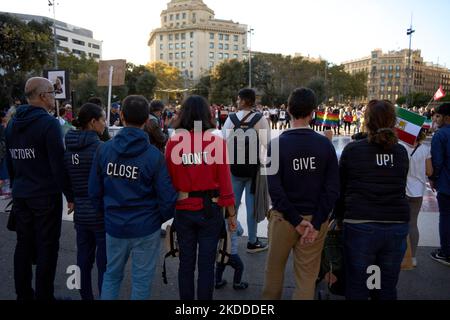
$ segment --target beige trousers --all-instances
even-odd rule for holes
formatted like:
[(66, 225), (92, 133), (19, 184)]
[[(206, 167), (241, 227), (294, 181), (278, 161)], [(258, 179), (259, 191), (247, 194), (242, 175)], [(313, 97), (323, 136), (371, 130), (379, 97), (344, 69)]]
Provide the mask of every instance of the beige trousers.
[[(322, 225), (317, 239), (313, 244), (307, 245), (300, 245), (300, 236), (293, 226), (289, 222), (285, 220), (282, 213), (272, 210), (269, 214), (269, 229), (268, 233), (269, 245), (265, 274), (265, 280), (262, 299), (267, 300), (281, 300), (284, 278), (285, 267), (291, 250), (293, 251), (294, 273), (296, 286), (292, 300), (313, 300), (315, 295), (316, 282), (320, 269), (321, 256), (328, 227), (328, 221)], [(311, 221), (312, 216), (305, 216), (306, 221)]]

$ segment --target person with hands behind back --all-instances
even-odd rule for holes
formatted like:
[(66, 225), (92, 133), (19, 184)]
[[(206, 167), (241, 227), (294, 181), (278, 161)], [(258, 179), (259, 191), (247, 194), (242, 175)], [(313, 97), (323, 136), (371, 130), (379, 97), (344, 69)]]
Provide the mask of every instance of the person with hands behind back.
[(288, 101), (288, 111), (292, 117), (292, 128), (281, 134), (279, 138), (272, 140), (268, 151), (269, 169), (275, 167), (278, 161), (278, 169), (276, 173), (268, 176), (269, 191), (272, 202), (273, 208), (269, 213), (269, 249), (267, 261), (264, 287), (262, 298), (268, 300), (281, 299), (282, 293), (285, 266), (292, 249), (294, 257), (294, 268), (296, 284), (293, 299), (298, 300), (310, 300), (314, 298), (316, 281), (319, 273), (321, 257), (328, 225), (329, 216), (339, 195), (338, 163), (335, 149), (329, 139), (314, 131), (309, 125), (317, 105), (315, 93), (311, 89), (301, 88), (293, 91)]

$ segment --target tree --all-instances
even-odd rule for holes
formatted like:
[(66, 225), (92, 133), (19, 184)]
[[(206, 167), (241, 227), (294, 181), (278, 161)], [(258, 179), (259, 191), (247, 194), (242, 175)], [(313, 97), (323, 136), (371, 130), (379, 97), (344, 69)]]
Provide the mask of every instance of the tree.
[(157, 80), (156, 85), (155, 91), (156, 97), (160, 99), (167, 98), (172, 99), (176, 99), (177, 97), (176, 93), (181, 89), (184, 88), (183, 78), (181, 77), (180, 70), (165, 63), (161, 61), (158, 61), (147, 64), (147, 69), (155, 75)]
[(213, 103), (225, 104), (229, 105), (235, 102), (238, 92), (240, 89), (247, 86), (245, 67), (243, 63), (235, 59), (224, 62), (217, 66), (212, 73), (211, 78), (211, 82), (210, 101)]
[(211, 83), (211, 76), (209, 75), (204, 75), (206, 76), (202, 76), (198, 82), (194, 87), (192, 91), (193, 94), (202, 96), (206, 98), (206, 99), (210, 99), (209, 98)]
[(152, 73), (148, 71), (145, 71), (144, 73), (137, 78), (136, 85), (136, 94), (138, 94), (142, 95), (148, 99), (148, 101), (152, 99), (154, 95), (154, 91), (157, 84), (157, 80), (156, 76)]
[(39, 23), (35, 21), (25, 23), (16, 18), (9, 15), (0, 14), (0, 76), (2, 85), (0, 89), (0, 107), (7, 107), (13, 95), (22, 96), (24, 79), (30, 76), (41, 75), (43, 70), (48, 63), (53, 51), (52, 42), (53, 37), (49, 22)]

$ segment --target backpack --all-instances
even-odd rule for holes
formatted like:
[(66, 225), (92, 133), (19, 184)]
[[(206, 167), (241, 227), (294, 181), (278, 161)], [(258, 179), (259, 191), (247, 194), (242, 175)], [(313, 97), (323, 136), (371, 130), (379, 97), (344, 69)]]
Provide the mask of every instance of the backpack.
[[(263, 116), (261, 113), (257, 113), (251, 112), (240, 121), (236, 114), (231, 114), (230, 119), (234, 125), (234, 132), (228, 139), (228, 143), (231, 163), (230, 168), (231, 172), (235, 177), (246, 178), (255, 178), (260, 167), (259, 150), (260, 152), (259, 143), (258, 131), (253, 127), (260, 121)], [(254, 136), (256, 137), (256, 154), (254, 154), (254, 147), (252, 147), (254, 140), (249, 138)], [(252, 114), (255, 114), (250, 122), (245, 122)]]

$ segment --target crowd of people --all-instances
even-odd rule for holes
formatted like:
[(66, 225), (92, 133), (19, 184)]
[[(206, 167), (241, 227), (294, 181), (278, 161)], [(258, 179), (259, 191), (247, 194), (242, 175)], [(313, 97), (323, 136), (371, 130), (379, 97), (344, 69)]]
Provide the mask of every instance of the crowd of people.
[[(387, 101), (374, 100), (363, 108), (318, 109), (317, 99), (312, 89), (294, 89), (287, 104), (279, 109), (257, 107), (255, 92), (249, 88), (237, 92), (237, 106), (233, 109), (212, 106), (201, 96), (189, 96), (180, 107), (166, 107), (159, 101), (148, 102), (143, 96), (129, 96), (112, 108), (109, 125), (100, 99), (92, 98), (84, 104), (76, 115), (67, 107), (54, 118), (55, 93), (51, 82), (43, 78), (30, 78), (24, 86), (28, 104), (17, 106), (6, 128), (4, 161), (11, 181), (13, 205), (10, 221), (18, 237), (14, 257), (14, 280), (18, 300), (53, 300), (55, 277), (61, 232), (62, 194), (67, 198), (69, 212), (73, 212), (76, 233), (77, 263), (81, 271), (81, 299), (94, 300), (91, 272), (93, 265), (97, 265), (99, 297), (104, 300), (118, 300), (127, 262), (131, 259), (131, 300), (150, 299), (156, 264), (160, 261), (161, 225), (172, 219), (179, 246), (178, 289), (181, 300), (213, 300), (214, 292), (227, 285), (222, 272), (228, 264), (234, 269), (233, 289), (241, 291), (250, 287), (245, 278), (244, 265), (238, 251), (237, 236), (243, 233), (237, 218), (244, 192), (248, 236), (247, 253), (252, 254), (268, 250), (262, 299), (281, 299), (286, 262), (292, 251), (296, 284), (293, 299), (314, 300), (324, 244), (332, 219), (344, 233), (345, 295), (347, 299), (364, 300), (370, 299), (393, 300), (397, 298), (396, 286), (410, 235), (414, 255), (418, 242), (417, 219), (427, 179), (438, 193), (441, 249), (431, 253), (433, 259), (450, 267), (450, 103), (444, 103), (436, 111), (434, 117), (437, 128), (430, 148), (422, 144), (422, 135), (413, 147), (400, 144), (395, 131), (397, 119), (394, 105)], [(348, 133), (355, 121), (366, 134), (346, 146), (339, 160), (331, 140), (313, 129), (319, 123), (328, 130), (336, 123)], [(367, 286), (368, 268), (374, 264), (381, 268), (381, 287), (372, 290)], [(226, 235), (232, 244), (223, 258), (216, 262), (219, 241)], [(257, 237), (257, 225), (266, 218), (269, 222), (267, 243)], [(108, 126), (124, 126), (112, 139), (109, 135)], [(291, 128), (272, 140), (271, 130)], [(36, 264), (34, 287), (32, 264)]]

